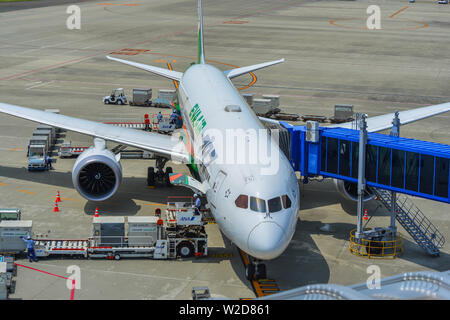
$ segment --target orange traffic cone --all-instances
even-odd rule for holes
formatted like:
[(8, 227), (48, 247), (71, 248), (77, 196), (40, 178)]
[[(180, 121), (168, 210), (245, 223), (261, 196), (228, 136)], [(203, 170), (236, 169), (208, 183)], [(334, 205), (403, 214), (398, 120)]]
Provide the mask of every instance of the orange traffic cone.
[(99, 215), (98, 208), (96, 208), (95, 212), (94, 217), (99, 217)]
[(60, 194), (59, 190), (57, 191), (56, 202), (61, 202)]
[(366, 210), (365, 208), (365, 214), (364, 212), (363, 220), (368, 220), (367, 208)]
[(59, 208), (58, 207), (57, 201), (55, 199), (55, 205), (53, 211), (54, 212), (60, 212)]

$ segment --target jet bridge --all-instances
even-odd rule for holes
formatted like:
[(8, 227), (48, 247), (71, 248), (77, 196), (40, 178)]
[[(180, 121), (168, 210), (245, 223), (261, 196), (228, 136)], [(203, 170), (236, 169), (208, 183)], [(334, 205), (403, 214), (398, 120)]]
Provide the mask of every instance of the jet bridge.
[[(450, 159), (450, 146), (442, 144), (376, 133), (368, 133), (368, 141), (366, 151), (366, 168), (365, 172), (368, 186), (416, 196), (446, 203), (450, 203), (450, 194), (449, 189), (450, 173), (449, 169)], [(283, 122), (284, 127), (289, 131), (291, 140), (290, 147), (290, 161), (295, 171), (300, 171), (305, 178), (319, 175), (357, 183), (358, 175), (359, 130), (336, 128), (318, 127), (316, 142), (307, 139), (308, 131), (306, 126), (293, 126)]]
[[(365, 172), (366, 185), (372, 189), (377, 198), (388, 210), (392, 212), (393, 216), (422, 248), (429, 254), (433, 256), (438, 256), (445, 241), (444, 237), (424, 214), (405, 196), (396, 197), (392, 192), (401, 193), (446, 203), (450, 203), (450, 146), (442, 144), (377, 133), (367, 133)], [(357, 185), (358, 179), (359, 145), (360, 131), (352, 129), (319, 127), (316, 122), (313, 126), (293, 126), (283, 121), (282, 125), (289, 133), (290, 143), (281, 143), (289, 146), (289, 153), (283, 150), (288, 157), (295, 171), (300, 171), (303, 177), (322, 176), (346, 181)]]

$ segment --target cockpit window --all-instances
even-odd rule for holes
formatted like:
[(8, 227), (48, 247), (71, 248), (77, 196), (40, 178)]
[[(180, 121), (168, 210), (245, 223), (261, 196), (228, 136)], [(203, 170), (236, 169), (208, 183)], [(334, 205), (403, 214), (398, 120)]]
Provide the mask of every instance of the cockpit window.
[(242, 195), (242, 194), (238, 196), (235, 201), (235, 205), (239, 208), (246, 209), (248, 208), (248, 196), (246, 195)]
[(278, 197), (268, 200), (268, 205), (269, 211), (270, 213), (277, 212), (281, 210), (282, 210), (281, 202), (280, 197)]
[(291, 202), (290, 198), (286, 195), (284, 195), (280, 198), (282, 198), (283, 206), (286, 209), (291, 207)]
[(250, 209), (257, 212), (266, 212), (266, 205), (265, 200), (260, 199), (255, 197), (250, 197)]

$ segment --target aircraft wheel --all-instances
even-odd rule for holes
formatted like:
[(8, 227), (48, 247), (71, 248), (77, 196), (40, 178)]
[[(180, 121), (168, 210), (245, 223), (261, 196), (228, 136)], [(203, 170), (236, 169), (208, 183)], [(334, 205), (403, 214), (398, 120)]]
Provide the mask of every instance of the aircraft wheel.
[(169, 174), (172, 174), (173, 172), (172, 167), (167, 167), (166, 170), (165, 174), (166, 184), (167, 187), (171, 187), (173, 185), (170, 182), (170, 178)]
[(248, 281), (249, 279), (249, 281), (253, 280), (255, 273), (255, 266), (251, 263), (249, 264), (248, 264), (245, 271), (245, 275)]
[(109, 100), (105, 100), (104, 103), (106, 104), (110, 104)]
[(259, 279), (265, 279), (267, 278), (266, 265), (264, 264), (258, 264), (256, 275), (256, 278)]
[(182, 258), (186, 258), (190, 257), (194, 255), (194, 247), (190, 242), (184, 241), (179, 244), (177, 248), (177, 252)]
[(120, 260), (120, 258), (121, 258), (119, 254), (115, 254), (114, 257), (115, 260)]
[(155, 174), (154, 167), (148, 167), (147, 184), (149, 186), (154, 186), (155, 184)]
[(122, 105), (123, 104), (122, 100), (118, 100), (117, 103), (118, 105)]

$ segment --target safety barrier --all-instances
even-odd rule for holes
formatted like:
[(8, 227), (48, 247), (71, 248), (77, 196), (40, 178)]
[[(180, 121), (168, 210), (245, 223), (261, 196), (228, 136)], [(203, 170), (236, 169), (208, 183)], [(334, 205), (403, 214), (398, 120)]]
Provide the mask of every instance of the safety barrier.
[(353, 229), (350, 233), (350, 244), (349, 248), (351, 253), (362, 257), (373, 258), (394, 258), (398, 256), (403, 253), (403, 247), (404, 241), (401, 235), (397, 233), (391, 240), (376, 240), (360, 238), (356, 238), (355, 233), (357, 229)]

